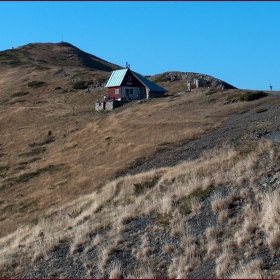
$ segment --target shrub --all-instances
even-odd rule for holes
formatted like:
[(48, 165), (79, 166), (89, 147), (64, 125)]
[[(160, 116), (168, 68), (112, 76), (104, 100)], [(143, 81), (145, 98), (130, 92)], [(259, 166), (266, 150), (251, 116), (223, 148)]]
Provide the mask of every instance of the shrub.
[(46, 67), (39, 65), (37, 67), (36, 65), (36, 70), (41, 71), (47, 70), (51, 68), (47, 67)]
[(41, 143), (39, 143), (39, 145), (43, 145), (48, 144), (52, 142), (54, 142), (54, 136), (52, 136), (52, 132), (53, 131), (49, 130), (45, 141)]
[(34, 149), (30, 152), (20, 154), (19, 157), (25, 157), (34, 156), (46, 151), (46, 148), (44, 147), (38, 147), (40, 148), (36, 148)]
[[(53, 131), (49, 130), (47, 135), (44, 141), (43, 142), (35, 143), (37, 142), (29, 143), (29, 145), (30, 147), (41, 146), (51, 143), (55, 141), (55, 137), (53, 135), (52, 137), (52, 132)], [(36, 155), (38, 153), (45, 151), (45, 148), (43, 147), (41, 148), (33, 149), (30, 153), (26, 153), (19, 156), (26, 156), (26, 154)]]
[(139, 157), (135, 159), (133, 165), (134, 166), (138, 166), (142, 165), (145, 161), (146, 158), (144, 157)]
[(86, 89), (87, 87), (87, 82), (85, 81), (80, 81), (75, 83), (74, 83), (72, 87), (74, 88), (72, 89)]
[(167, 74), (162, 74), (156, 78), (153, 82), (155, 83), (162, 82), (166, 82), (170, 80), (170, 79)]
[(211, 88), (211, 90), (210, 88), (208, 92), (206, 92), (206, 95), (211, 95), (215, 93), (219, 92), (219, 90), (215, 88)]
[(28, 85), (29, 87), (36, 88), (40, 87), (46, 82), (38, 81), (31, 81), (33, 82), (29, 82)]
[(19, 60), (15, 59), (9, 62), (10, 67), (11, 66), (14, 67), (24, 64)]
[(33, 178), (38, 176), (43, 173), (50, 172), (50, 173), (58, 171), (65, 165), (63, 164), (60, 164), (56, 165), (50, 165), (43, 168), (41, 168), (36, 171), (28, 173), (21, 174), (20, 176), (14, 178), (10, 178), (4, 181), (10, 186), (12, 186), (16, 184), (23, 183), (27, 182)]
[(227, 101), (236, 101), (240, 100), (240, 98), (241, 94), (239, 93), (235, 93), (237, 94), (232, 94), (227, 97)]
[(257, 113), (261, 113), (267, 111), (267, 109), (265, 108), (258, 108), (260, 109), (256, 109), (255, 112)]
[(28, 163), (32, 163), (41, 159), (42, 158), (36, 157), (32, 158)]
[(138, 196), (145, 193), (147, 189), (153, 188), (157, 182), (159, 178), (159, 177), (155, 176), (157, 177), (154, 177), (151, 181), (147, 181), (139, 183), (134, 183), (134, 188), (135, 186), (134, 191), (135, 195)]
[(59, 74), (63, 72), (63, 69), (61, 69), (57, 71), (53, 74), (55, 75)]
[(11, 95), (12, 98), (17, 97), (19, 97), (24, 96), (29, 94), (29, 92), (25, 92), (22, 91), (18, 92), (17, 92)]
[(188, 196), (184, 196), (178, 200), (174, 202), (173, 203), (173, 207), (177, 207), (178, 208), (180, 213), (186, 215), (191, 213), (192, 209), (191, 203), (195, 200), (198, 202), (203, 202), (210, 194), (213, 191), (214, 187), (212, 184), (211, 186), (206, 189), (207, 190), (200, 189), (195, 191), (189, 195)]
[(214, 103), (216, 100), (216, 98), (210, 98), (208, 101), (208, 103)]
[(240, 99), (240, 101), (251, 101), (256, 100), (260, 98), (265, 97), (268, 95), (262, 91), (252, 92), (249, 91), (243, 94), (241, 94)]
[(153, 217), (153, 220), (163, 226), (168, 226), (170, 223), (172, 216), (172, 215), (157, 213), (155, 217)]
[(9, 166), (0, 166), (0, 173), (7, 171), (9, 168)]

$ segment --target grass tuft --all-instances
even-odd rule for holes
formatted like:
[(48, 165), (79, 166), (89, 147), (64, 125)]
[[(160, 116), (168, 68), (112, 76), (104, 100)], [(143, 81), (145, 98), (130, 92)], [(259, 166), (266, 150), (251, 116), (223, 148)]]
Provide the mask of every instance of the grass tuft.
[(151, 181), (147, 181), (140, 183), (136, 183), (132, 184), (134, 185), (134, 192), (136, 196), (142, 195), (143, 194), (149, 189), (153, 188), (156, 184), (159, 179), (159, 177), (158, 176), (154, 177)]
[(191, 213), (192, 211), (192, 203), (194, 200), (198, 203), (202, 202), (210, 195), (214, 188), (214, 185), (212, 185), (205, 190), (200, 189), (195, 191), (189, 195), (188, 196), (184, 196), (178, 200), (174, 202), (173, 203), (173, 207), (178, 208), (179, 212), (184, 215), (187, 215)]

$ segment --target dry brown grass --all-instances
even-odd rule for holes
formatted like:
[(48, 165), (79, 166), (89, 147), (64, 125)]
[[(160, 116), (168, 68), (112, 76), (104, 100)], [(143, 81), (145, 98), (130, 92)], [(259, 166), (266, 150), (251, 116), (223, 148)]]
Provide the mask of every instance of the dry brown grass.
[(239, 265), (239, 266), (235, 271), (230, 274), (229, 274), (227, 278), (234, 279), (261, 279), (263, 278), (263, 274), (262, 272), (264, 265), (262, 260), (258, 259), (257, 259), (245, 265)]
[(245, 244), (250, 240), (252, 236), (247, 232), (245, 232), (245, 233), (241, 231), (242, 232), (236, 232), (235, 235), (235, 239), (239, 247), (244, 247)]
[(113, 262), (111, 265), (110, 269), (108, 270), (110, 271), (109, 276), (110, 279), (118, 279), (122, 278), (121, 264), (117, 262)]
[(268, 233), (267, 240), (267, 242), (271, 249), (274, 250), (278, 248), (280, 244), (280, 230), (278, 227), (276, 230), (275, 228), (272, 232)]
[(261, 226), (267, 231), (271, 230), (278, 226), (279, 224), (279, 220), (280, 200), (280, 194), (278, 190), (273, 192), (268, 192), (265, 196), (262, 202), (262, 207), (263, 209), (261, 217), (262, 217), (262, 221)]
[[(50, 251), (62, 240), (71, 240), (70, 254), (75, 255), (78, 247), (84, 245), (86, 253), (96, 247), (99, 253), (98, 269), (102, 278), (107, 268), (111, 277), (151, 278), (155, 276), (154, 268), (147, 265), (140, 266), (128, 275), (124, 275), (119, 262), (107, 267), (117, 247), (123, 240), (122, 235), (129, 227), (130, 220), (155, 213), (168, 216), (168, 221), (161, 228), (167, 233), (181, 240), (180, 249), (173, 249), (172, 244), (165, 244), (163, 253), (172, 255), (172, 260), (168, 268), (168, 276), (172, 278), (184, 278), (194, 269), (199, 267), (204, 256), (216, 259), (216, 277), (224, 277), (236, 269), (236, 257), (229, 248), (233, 242), (244, 249), (247, 241), (254, 236), (257, 229), (263, 229), (266, 235), (267, 244), (274, 250), (279, 244), (279, 219), (279, 193), (272, 193), (265, 196), (259, 195), (258, 202), (263, 210), (247, 207), (242, 208), (241, 222), (236, 218), (230, 233), (235, 238), (223, 246), (218, 239), (219, 229), (215, 227), (209, 228), (200, 236), (193, 236), (187, 225), (187, 217), (174, 206), (174, 202), (190, 195), (195, 191), (206, 190), (213, 186), (230, 185), (241, 190), (244, 184), (256, 184), (260, 174), (267, 166), (275, 164), (279, 156), (279, 150), (269, 141), (253, 141), (254, 149), (246, 151), (227, 145), (207, 151), (197, 160), (182, 163), (172, 168), (164, 168), (132, 176), (116, 177), (119, 173), (138, 163), (140, 157), (147, 159), (162, 149), (161, 143), (169, 142), (172, 147), (201, 136), (208, 130), (218, 126), (232, 113), (236, 113), (250, 108), (251, 104), (243, 103), (224, 106), (225, 96), (220, 95), (215, 104), (210, 105), (204, 100), (205, 93), (199, 91), (172, 99), (168, 97), (163, 99), (147, 101), (147, 105), (134, 103), (110, 113), (94, 113), (92, 105), (86, 105), (94, 101), (96, 96), (85, 96), (80, 92), (62, 97), (50, 92), (47, 99), (45, 93), (51, 89), (47, 87), (38, 92), (34, 90), (28, 98), (30, 102), (47, 101), (33, 106), (25, 104), (4, 104), (0, 109), (0, 126), (4, 128), (1, 149), (8, 155), (1, 158), (1, 164), (11, 166), (5, 177), (0, 179), (3, 187), (5, 179), (17, 177), (13, 172), (23, 159), (17, 156), (32, 150), (28, 143), (41, 142), (50, 129), (55, 137), (55, 141), (46, 145), (46, 150), (39, 155), (40, 160), (28, 163), (28, 169), (19, 172), (23, 174), (34, 172), (51, 164), (65, 164), (61, 170), (41, 174), (24, 183), (20, 183), (1, 189), (1, 200), (6, 201), (0, 207), (9, 211), (1, 222), (0, 257), (0, 270), (10, 266), (15, 259), (24, 256), (19, 267), (28, 266), (27, 259), (35, 261), (41, 258), (47, 258)], [(128, 242), (127, 250), (131, 250), (137, 260), (147, 260), (154, 250), (149, 237), (142, 235), (140, 245), (136, 248)], [(229, 197), (225, 199), (213, 196), (212, 209), (223, 226), (227, 225), (229, 203), (234, 199)], [(136, 196), (134, 186), (158, 177), (158, 181), (153, 187)], [(5, 74), (6, 90), (16, 91), (20, 85), (13, 85), (8, 72)], [(202, 205), (195, 199), (191, 201), (191, 215), (199, 214)], [(250, 204), (253, 199), (249, 192), (241, 191), (240, 195)], [(44, 231), (44, 242), (38, 235)], [(88, 263), (89, 276), (93, 267)], [(0, 102), (9, 96), (0, 96)], [(51, 77), (52, 73), (46, 74), (46, 79)], [(31, 75), (27, 74), (26, 79), (31, 79)], [(190, 100), (193, 105), (190, 110)], [(95, 236), (92, 241), (89, 236)], [(201, 247), (197, 245), (198, 239)], [(33, 202), (27, 205), (27, 201)]]
[(207, 243), (207, 259), (214, 256), (214, 258), (219, 251), (220, 251), (220, 247), (216, 240), (211, 240), (211, 241)]
[(216, 275), (218, 278), (222, 278), (226, 276), (230, 270), (235, 268), (236, 262), (235, 257), (230, 249), (226, 248), (227, 249), (224, 249), (222, 253), (216, 260)]
[[(205, 132), (219, 126), (228, 118), (229, 114), (243, 111), (252, 105), (245, 103), (234, 104), (225, 106), (224, 101), (231, 91), (222, 93), (214, 104), (209, 105), (203, 91), (196, 91), (192, 93), (174, 98), (169, 97), (155, 100), (151, 100), (144, 104), (133, 103), (109, 113), (94, 112), (94, 103), (96, 99), (103, 95), (104, 91), (97, 91), (88, 95), (83, 95), (83, 90), (62, 94), (56, 92), (54, 88), (60, 86), (64, 89), (71, 87), (72, 83), (70, 76), (59, 77), (55, 74), (61, 67), (55, 67), (42, 71), (26, 68), (1, 69), (0, 121), (1, 131), (1, 148), (7, 156), (1, 157), (1, 165), (8, 164), (10, 168), (5, 178), (0, 178), (1, 186), (6, 185), (5, 180), (18, 177), (13, 172), (22, 160), (18, 155), (32, 151), (28, 144), (43, 142), (48, 132), (52, 131), (55, 141), (49, 144), (45, 145), (46, 151), (38, 155), (39, 160), (27, 164), (28, 169), (22, 169), (21, 174), (33, 172), (50, 164), (65, 164), (62, 170), (55, 172), (48, 172), (32, 178), (25, 183), (18, 183), (11, 187), (4, 187), (0, 192), (7, 205), (13, 206), (0, 222), (1, 226), (0, 237), (11, 232), (27, 222), (34, 220), (43, 215), (48, 207), (64, 204), (82, 195), (90, 193), (107, 182), (114, 179), (117, 175), (138, 163), (140, 158), (147, 159), (164, 149), (175, 147), (192, 139), (201, 137)], [(88, 71), (84, 69), (74, 67), (68, 70), (74, 74), (79, 74), (79, 78), (93, 80), (108, 77), (110, 73)], [(25, 102), (11, 104), (9, 98), (11, 94), (20, 90), (25, 91), (28, 89), (31, 94), (24, 96)], [(26, 83), (35, 79), (47, 82), (39, 89), (28, 88)], [(170, 201), (166, 199), (162, 212), (170, 212)], [(212, 179), (205, 177), (201, 187), (207, 186)], [(26, 201), (34, 201), (33, 205), (29, 203), (24, 209), (21, 204)], [(170, 91), (177, 90), (170, 84)], [(194, 184), (196, 179), (194, 177), (189, 183)], [(166, 147), (161, 143), (170, 143)], [(153, 210), (147, 206), (148, 212)], [(32, 156), (25, 161), (31, 161)], [(227, 168), (226, 164), (221, 168)]]
[(219, 229), (216, 228), (212, 226), (208, 228), (207, 227), (205, 234), (207, 239), (210, 240), (214, 240), (216, 239), (218, 234), (219, 234)]
[[(235, 149), (226, 147), (206, 152), (200, 160), (185, 163), (173, 168), (114, 179), (122, 172), (164, 149), (171, 148), (201, 136), (209, 130), (220, 126), (230, 114), (244, 111), (252, 106), (246, 103), (224, 105), (225, 97), (235, 91), (230, 91), (217, 95), (215, 103), (209, 104), (204, 92), (199, 90), (174, 98), (168, 97), (163, 99), (151, 100), (144, 104), (133, 103), (109, 113), (94, 113), (94, 101), (105, 94), (106, 90), (98, 90), (91, 94), (84, 95), (82, 90), (62, 94), (54, 90), (57, 86), (66, 90), (72, 87), (72, 78), (91, 80), (108, 78), (110, 73), (89, 71), (75, 66), (62, 71), (73, 72), (70, 76), (56, 76), (61, 67), (56, 66), (40, 71), (29, 68), (14, 68), (0, 67), (0, 105), (1, 153), (7, 154), (1, 158), (0, 166), (10, 166), (4, 178), (0, 178), (1, 200), (6, 201), (0, 207), (1, 220), (0, 225), (0, 271), (6, 265), (15, 261), (20, 256), (25, 256), (25, 260), (21, 258), (21, 266), (27, 265), (26, 260), (35, 260), (48, 257), (49, 252), (62, 240), (71, 240), (70, 254), (74, 255), (79, 246), (86, 245), (87, 251), (97, 247), (100, 257), (98, 265), (102, 276), (117, 245), (107, 240), (117, 238), (127, 230), (126, 224), (136, 217), (150, 214), (155, 211), (170, 215), (169, 229), (172, 235), (182, 239), (181, 249), (173, 263), (174, 277), (184, 277), (199, 264), (199, 249), (193, 240), (197, 240), (186, 227), (186, 219), (171, 205), (174, 201), (190, 194), (194, 191), (233, 182), (240, 187), (253, 177), (262, 149), (265, 154), (268, 148), (268, 144), (259, 145), (255, 152), (242, 159)], [(273, 224), (278, 221), (276, 215), (267, 219), (270, 209), (277, 209), (276, 202), (272, 199), (263, 202), (263, 227), (266, 231), (268, 244), (273, 248), (276, 244), (270, 230), (277, 235), (277, 228)], [(32, 152), (33, 148), (29, 144), (40, 143), (44, 141), (48, 131), (52, 131), (55, 141), (45, 145), (45, 150), (37, 155), (38, 160), (31, 162), (34, 157), (19, 158), (20, 154)], [(35, 172), (51, 164), (55, 165), (64, 164), (61, 170), (45, 172), (26, 181), (8, 185), (5, 180), (18, 178), (23, 175)], [(143, 182), (159, 175), (159, 180), (155, 186), (139, 196), (135, 196), (133, 184)], [(153, 267), (142, 266), (130, 274), (138, 278), (154, 278)], [(143, 235), (138, 257), (148, 257), (153, 250), (148, 237)], [(109, 269), (110, 277), (117, 278), (123, 276), (120, 264), (113, 262)], [(44, 86), (37, 89), (28, 87), (28, 82), (35, 80), (45, 82)], [(170, 93), (183, 90), (182, 84), (175, 82), (169, 86)], [(254, 227), (244, 218), (243, 230), (251, 234)], [(11, 98), (12, 93), (29, 90), (29, 94), (23, 97)], [(191, 211), (199, 213), (199, 203), (195, 200), (191, 200)], [(269, 158), (273, 161), (277, 158), (277, 151), (270, 146)], [(209, 233), (209, 250), (218, 236)], [(216, 207), (220, 217), (227, 207)], [(26, 169), (16, 170), (24, 160)], [(93, 240), (88, 239), (90, 235), (96, 236)], [(44, 232), (44, 238), (40, 237), (40, 232)]]
[(216, 214), (220, 212), (225, 211), (228, 207), (229, 203), (227, 199), (222, 199), (220, 195), (216, 195), (213, 199), (212, 204), (212, 210), (214, 214)]
[(164, 254), (168, 254), (174, 251), (174, 245), (168, 244), (167, 244), (163, 247), (162, 252)]
[(229, 216), (228, 210), (223, 210), (219, 213), (218, 220), (220, 223), (224, 223), (228, 220), (228, 216)]

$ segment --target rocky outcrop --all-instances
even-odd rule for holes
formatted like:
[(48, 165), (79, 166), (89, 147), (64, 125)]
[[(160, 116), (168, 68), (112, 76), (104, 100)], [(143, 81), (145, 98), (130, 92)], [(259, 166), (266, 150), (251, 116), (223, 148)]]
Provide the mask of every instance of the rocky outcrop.
[(162, 74), (159, 74), (149, 77), (150, 80), (157, 83), (158, 82), (172, 82), (180, 80), (185, 80), (187, 84), (189, 82), (193, 85), (199, 85), (195, 87), (205, 87), (221, 89), (235, 89), (237, 88), (221, 80), (211, 76), (203, 74), (191, 72), (180, 72), (176, 71), (176, 72), (172, 71), (174, 72), (166, 72)]

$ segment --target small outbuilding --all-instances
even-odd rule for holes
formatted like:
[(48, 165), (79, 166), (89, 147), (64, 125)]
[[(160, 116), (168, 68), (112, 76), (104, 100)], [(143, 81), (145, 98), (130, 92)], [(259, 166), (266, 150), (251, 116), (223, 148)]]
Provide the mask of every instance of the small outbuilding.
[(130, 68), (125, 68), (127, 69), (116, 70), (112, 72), (110, 77), (105, 87), (108, 88), (108, 95), (110, 99), (120, 100), (124, 99), (131, 100), (135, 100), (164, 97), (164, 93), (168, 91), (149, 80), (145, 78), (141, 75), (135, 72), (130, 70)]

